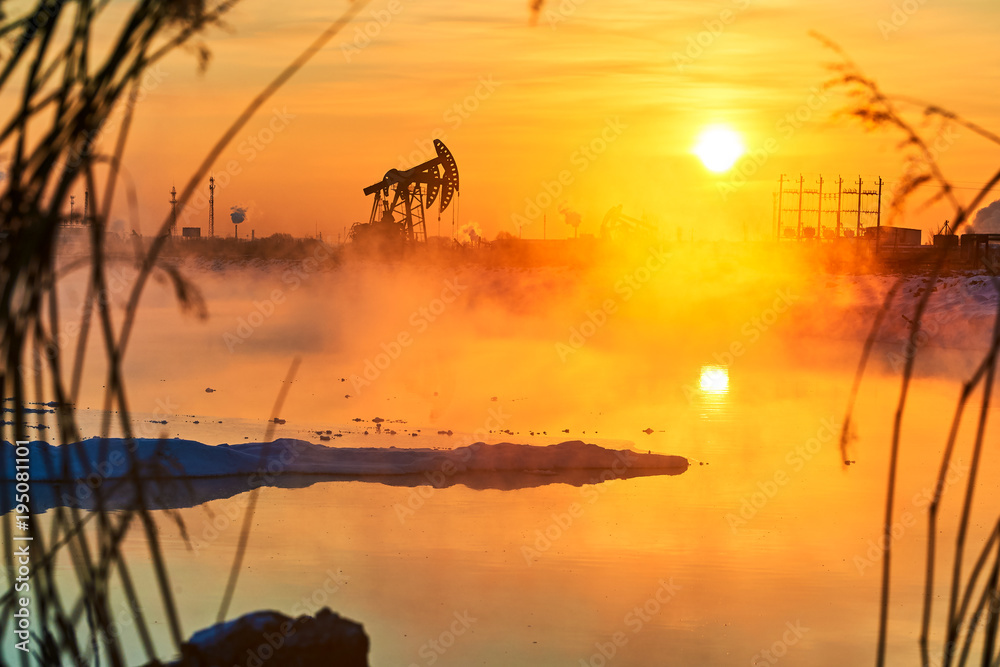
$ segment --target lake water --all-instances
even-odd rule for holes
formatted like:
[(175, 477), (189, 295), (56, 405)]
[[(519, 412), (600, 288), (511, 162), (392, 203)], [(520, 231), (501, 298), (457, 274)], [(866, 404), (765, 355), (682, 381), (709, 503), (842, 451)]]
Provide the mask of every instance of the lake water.
[[(610, 481), (598, 486), (555, 485), (515, 491), (474, 491), (463, 486), (406, 488), (361, 482), (319, 482), (304, 489), (262, 489), (249, 548), (231, 614), (267, 609), (303, 613), (324, 605), (364, 624), (372, 642), (372, 665), (602, 665), (696, 665), (765, 664), (780, 657), (789, 664), (824, 665), (861, 664), (871, 659), (874, 647), (881, 553), (876, 546), (880, 532), (890, 404), (898, 383), (894, 376), (871, 375), (863, 396), (878, 398), (860, 407), (854, 466), (842, 468), (831, 426), (841, 423), (848, 374), (786, 369), (768, 393), (773, 370), (753, 369), (730, 379), (726, 393), (705, 392), (688, 404), (663, 406), (653, 434), (636, 437), (637, 446), (687, 455), (699, 462), (682, 475)], [(927, 504), (913, 499), (933, 482), (925, 454), (939, 449), (943, 415), (955, 394), (953, 382), (932, 380), (913, 402), (914, 423), (905, 456), (898, 514), (905, 529), (898, 541), (891, 637), (897, 664), (914, 664)], [(213, 623), (239, 531), (231, 518), (246, 505), (248, 494), (181, 511), (195, 548), (189, 551), (169, 521), (162, 521), (171, 574), (186, 633)], [(144, 560), (143, 547), (135, 542), (136, 559)]]
[[(572, 439), (687, 456), (693, 465), (682, 475), (620, 480), (580, 487), (558, 484), (513, 491), (391, 486), (364, 482), (322, 482), (298, 489), (263, 488), (230, 617), (261, 609), (303, 614), (324, 606), (363, 624), (371, 640), (370, 664), (377, 666), (446, 665), (827, 665), (868, 664), (875, 651), (881, 562), (881, 528), (891, 424), (900, 379), (885, 362), (897, 347), (877, 347), (859, 399), (849, 466), (842, 465), (837, 441), (860, 344), (773, 335), (721, 366), (714, 339), (676, 355), (649, 342), (640, 364), (602, 348), (579, 362), (546, 367), (513, 365), (505, 375), (463, 347), (461, 368), (442, 363), (441, 378), (406, 372), (342, 401), (360, 364), (344, 365), (338, 351), (323, 350), (307, 358), (300, 392), (321, 394), (292, 401), (274, 435), (312, 438), (314, 429), (345, 433), (329, 445), (454, 446), (476, 439), (544, 444)], [(890, 665), (916, 665), (926, 528), (926, 501), (967, 358), (940, 350), (929, 356), (907, 408), (898, 498), (890, 636)], [(196, 345), (184, 377), (164, 371), (169, 361), (144, 352), (137, 389), (145, 406), (154, 404), (161, 372), (167, 395), (191, 397), (169, 415), (162, 432), (212, 443), (261, 439), (266, 411), (287, 365), (287, 354), (262, 355), (245, 390), (237, 381), (235, 355), (216, 362)], [(243, 494), (180, 511), (195, 548), (189, 550), (170, 519), (159, 522), (185, 634), (213, 624), (239, 534), (234, 518), (250, 495)], [(959, 485), (948, 488), (940, 537), (950, 555)], [(153, 591), (146, 547), (136, 538), (128, 543), (143, 590)], [(503, 358), (513, 334), (480, 336), (484, 359)], [(970, 544), (979, 545), (992, 524), (984, 512), (974, 517)], [(988, 477), (976, 506), (997, 506), (996, 476)], [(372, 416), (400, 420), (395, 436), (373, 433)], [(231, 318), (208, 324), (216, 349)], [(146, 424), (164, 414), (148, 408), (135, 418)], [(986, 454), (983, 470), (996, 470), (996, 450)], [(241, 398), (268, 391), (251, 410)], [(537, 351), (529, 347), (517, 357), (530, 366)], [(965, 443), (956, 455), (960, 467), (970, 460)], [(81, 417), (92, 428), (100, 414), (94, 409)], [(167, 647), (163, 619), (154, 626)], [(448, 405), (434, 402), (449, 391)]]

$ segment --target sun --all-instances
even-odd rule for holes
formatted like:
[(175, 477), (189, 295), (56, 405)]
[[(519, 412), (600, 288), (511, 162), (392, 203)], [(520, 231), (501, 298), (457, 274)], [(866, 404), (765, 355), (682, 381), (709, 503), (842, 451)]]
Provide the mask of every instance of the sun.
[(736, 161), (742, 156), (745, 150), (741, 136), (733, 130), (724, 126), (714, 126), (706, 129), (702, 132), (693, 151), (700, 159), (706, 168), (714, 172), (724, 172), (731, 168)]

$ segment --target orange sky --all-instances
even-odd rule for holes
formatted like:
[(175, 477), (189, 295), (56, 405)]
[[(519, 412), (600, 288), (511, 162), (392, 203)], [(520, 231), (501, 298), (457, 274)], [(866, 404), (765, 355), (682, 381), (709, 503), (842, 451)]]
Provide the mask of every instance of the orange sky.
[[(772, 193), (779, 174), (855, 178), (858, 174), (895, 180), (903, 170), (893, 136), (867, 134), (847, 120), (829, 118), (844, 102), (835, 94), (823, 103), (813, 91), (827, 77), (823, 65), (832, 55), (806, 34), (816, 28), (841, 44), (883, 87), (950, 106), (987, 127), (1000, 128), (1000, 111), (994, 99), (1000, 56), (994, 45), (1000, 11), (984, 2), (788, 1), (654, 2), (586, 0), (550, 1), (533, 27), (525, 0), (462, 3), (446, 0), (376, 0), (256, 115), (216, 166), (216, 175), (231, 182), (216, 192), (217, 233), (232, 234), (229, 206), (250, 206), (246, 232), (336, 235), (356, 221), (366, 221), (372, 203), (361, 191), (392, 167), (411, 166), (410, 156), (439, 132), (458, 160), (462, 182), (458, 223), (477, 222), (491, 239), (501, 229), (517, 234), (513, 214), (533, 217), (525, 199), (536, 199), (565, 169), (568, 181), (545, 211), (549, 238), (572, 235), (557, 210), (563, 205), (582, 213), (581, 233), (597, 233), (604, 211), (623, 203), (626, 215), (655, 217), (671, 237), (677, 226), (702, 238), (738, 238), (771, 233)], [(149, 234), (167, 213), (170, 186), (182, 186), (214, 141), (251, 98), (339, 13), (345, 3), (312, 1), (282, 4), (245, 0), (228, 16), (229, 30), (211, 30), (205, 39), (214, 56), (207, 73), (199, 76), (193, 55), (181, 51), (166, 60), (139, 109), (126, 157), (142, 203), (142, 231)], [(724, 199), (718, 185), (733, 177), (708, 172), (691, 152), (699, 130), (712, 123), (726, 123), (742, 134), (748, 149), (777, 146), (746, 184)], [(986, 179), (996, 164), (998, 152), (962, 130), (942, 158), (953, 178), (968, 186)], [(933, 211), (904, 224), (925, 229), (940, 223), (944, 213)], [(523, 231), (525, 238), (542, 236), (540, 214)], [(797, 110), (806, 120), (796, 128), (781, 119)], [(579, 148), (592, 142), (604, 152), (589, 158)], [(189, 223), (207, 228), (207, 213), (199, 212)], [(442, 218), (442, 234), (450, 234), (451, 209)], [(428, 233), (437, 234), (436, 215), (430, 215)], [(114, 217), (127, 218), (123, 197)], [(362, 49), (364, 30), (375, 36)], [(227, 163), (240, 173), (227, 178)]]

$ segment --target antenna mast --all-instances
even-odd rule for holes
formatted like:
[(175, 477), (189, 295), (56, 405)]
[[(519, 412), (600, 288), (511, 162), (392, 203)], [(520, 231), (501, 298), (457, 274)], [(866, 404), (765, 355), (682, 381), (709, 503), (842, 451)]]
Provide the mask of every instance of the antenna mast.
[(177, 219), (176, 208), (177, 201), (176, 200), (176, 188), (172, 186), (171, 193), (171, 220), (170, 235), (174, 235), (176, 232), (176, 223)]
[(209, 236), (214, 238), (214, 194), (215, 186), (214, 175), (209, 180), (209, 188), (210, 192), (209, 205)]

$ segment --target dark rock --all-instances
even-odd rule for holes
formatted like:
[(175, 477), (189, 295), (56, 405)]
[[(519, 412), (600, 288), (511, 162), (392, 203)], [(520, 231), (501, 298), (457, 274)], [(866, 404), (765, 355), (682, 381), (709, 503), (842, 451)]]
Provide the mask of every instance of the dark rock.
[(304, 615), (294, 619), (275, 611), (258, 611), (196, 632), (183, 647), (183, 658), (168, 664), (164, 667), (229, 667), (236, 665), (278, 667), (368, 667), (369, 640), (361, 624), (341, 617), (327, 608), (323, 608), (313, 617)]

